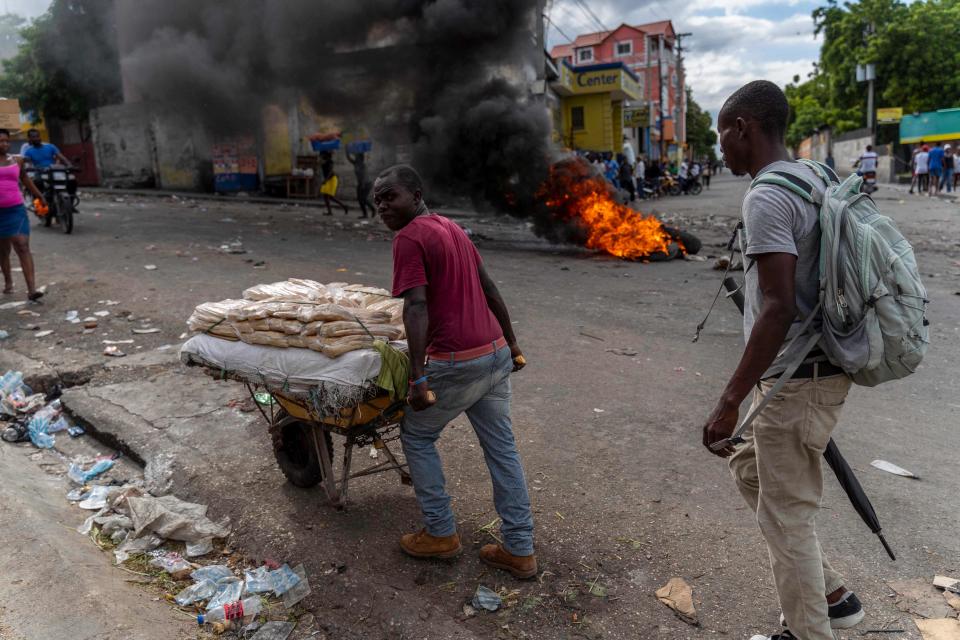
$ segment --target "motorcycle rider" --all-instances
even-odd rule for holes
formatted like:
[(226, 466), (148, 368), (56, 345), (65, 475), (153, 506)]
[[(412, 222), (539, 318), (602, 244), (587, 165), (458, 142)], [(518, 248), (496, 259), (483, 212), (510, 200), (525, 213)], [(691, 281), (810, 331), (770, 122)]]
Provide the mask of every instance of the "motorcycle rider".
[(872, 190), (876, 190), (875, 178), (878, 162), (878, 154), (873, 149), (872, 145), (867, 145), (865, 150), (853, 165), (857, 170), (857, 175), (863, 177), (868, 180), (873, 178), (873, 182), (868, 186)]
[(66, 167), (71, 168), (72, 166), (70, 162), (60, 151), (55, 145), (43, 142), (37, 129), (33, 128), (28, 130), (28, 144), (26, 148), (22, 150), (22, 155), (31, 162), (34, 167), (39, 170), (46, 169), (52, 166), (55, 162), (61, 164)]

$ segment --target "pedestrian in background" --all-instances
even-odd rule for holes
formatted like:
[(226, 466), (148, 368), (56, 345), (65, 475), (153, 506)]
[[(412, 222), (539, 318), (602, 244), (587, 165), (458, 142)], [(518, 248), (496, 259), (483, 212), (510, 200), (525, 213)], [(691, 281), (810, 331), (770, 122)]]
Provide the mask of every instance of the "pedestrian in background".
[(710, 181), (713, 169), (712, 168), (713, 164), (707, 159), (703, 164), (703, 169), (702, 178), (704, 187), (708, 190), (710, 189)]
[(953, 187), (954, 191), (958, 191), (958, 182), (960, 182), (960, 144), (955, 147), (954, 160), (954, 164)]
[(13, 293), (14, 286), (10, 256), (11, 251), (16, 251), (27, 287), (28, 300), (36, 303), (44, 294), (36, 289), (34, 263), (29, 245), (30, 225), (20, 187), (21, 183), (45, 207), (45, 199), (29, 177), (23, 167), (23, 156), (9, 156), (10, 140), (9, 130), (0, 129), (0, 265), (4, 279), (4, 295)]
[(953, 184), (956, 166), (954, 154), (950, 143), (944, 144), (944, 168), (943, 177), (941, 185), (941, 190), (945, 189), (948, 193), (953, 191)]
[(328, 151), (320, 153), (321, 163), (321, 169), (324, 181), (321, 185), (320, 192), (324, 199), (327, 211), (326, 215), (332, 215), (332, 210), (330, 204), (332, 201), (342, 207), (345, 215), (348, 211), (348, 207), (337, 198), (336, 195), (338, 189), (339, 179), (334, 170), (334, 164), (332, 154)]
[(929, 181), (928, 196), (936, 195), (939, 191), (941, 186), (941, 179), (943, 175), (944, 161), (945, 154), (940, 141), (936, 141), (933, 148), (928, 152), (928, 163)]
[[(929, 186), (929, 170), (928, 165), (929, 147), (924, 144), (914, 158), (914, 163), (917, 182), (916, 180), (918, 194), (926, 192)], [(912, 186), (910, 191), (912, 194)]]
[(620, 165), (618, 178), (619, 178), (620, 187), (629, 193), (630, 201), (632, 202), (636, 200), (636, 188), (634, 180), (633, 168), (631, 164), (624, 158)]
[(614, 159), (613, 154), (609, 152), (605, 153), (604, 168), (604, 175), (607, 180), (611, 182), (615, 188), (619, 188), (618, 182), (619, 170), (620, 166), (616, 159)]
[(353, 154), (347, 151), (346, 156), (349, 162), (353, 165), (357, 186), (357, 199), (361, 209), (361, 218), (367, 218), (367, 209), (370, 208), (370, 217), (374, 217), (374, 210), (372, 205), (369, 200), (370, 191), (372, 186), (368, 180), (364, 151)]
[(646, 181), (646, 163), (643, 155), (640, 155), (637, 160), (636, 166), (634, 168), (635, 181), (638, 194), (641, 199), (646, 199), (645, 183)]

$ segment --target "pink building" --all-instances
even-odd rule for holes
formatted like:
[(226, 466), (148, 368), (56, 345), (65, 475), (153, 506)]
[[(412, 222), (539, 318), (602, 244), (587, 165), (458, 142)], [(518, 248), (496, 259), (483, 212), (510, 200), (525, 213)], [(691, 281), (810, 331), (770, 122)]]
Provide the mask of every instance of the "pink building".
[[(559, 64), (565, 61), (573, 67), (619, 62), (629, 68), (639, 79), (644, 100), (624, 105), (624, 132), (638, 151), (656, 159), (662, 153), (674, 156), (684, 147), (686, 105), (682, 63), (677, 54), (677, 35), (670, 20), (634, 26), (622, 24), (614, 30), (578, 35), (573, 43), (554, 46), (549, 55)], [(662, 137), (659, 125), (662, 117)]]

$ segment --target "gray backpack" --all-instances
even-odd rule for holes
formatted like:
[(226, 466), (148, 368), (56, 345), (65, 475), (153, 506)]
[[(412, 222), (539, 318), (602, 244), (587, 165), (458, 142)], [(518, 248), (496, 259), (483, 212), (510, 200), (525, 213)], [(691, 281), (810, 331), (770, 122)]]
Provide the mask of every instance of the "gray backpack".
[[(811, 350), (818, 342), (830, 361), (841, 368), (859, 385), (871, 386), (910, 375), (917, 369), (928, 347), (929, 333), (925, 312), (928, 302), (912, 247), (889, 218), (880, 214), (872, 198), (860, 192), (862, 178), (853, 174), (841, 183), (832, 169), (815, 162), (800, 160), (823, 180), (826, 189), (818, 189), (799, 176), (785, 171), (772, 171), (759, 175), (751, 185), (772, 184), (789, 189), (820, 208), (820, 302), (804, 323), (796, 339), (806, 339)], [(822, 322), (820, 332), (811, 334), (806, 332), (819, 311)]]

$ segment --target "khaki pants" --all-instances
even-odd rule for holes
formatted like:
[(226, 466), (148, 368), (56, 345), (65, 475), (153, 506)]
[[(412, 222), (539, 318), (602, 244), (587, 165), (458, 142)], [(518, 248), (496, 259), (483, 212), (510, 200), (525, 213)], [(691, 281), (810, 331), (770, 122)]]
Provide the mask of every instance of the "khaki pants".
[[(767, 544), (781, 608), (791, 632), (801, 640), (833, 640), (825, 595), (843, 586), (844, 581), (823, 556), (815, 529), (815, 519), (820, 507), (823, 485), (821, 470), (822, 455), (832, 434), (851, 384), (849, 377), (841, 376), (793, 380), (787, 383), (756, 419), (745, 435), (746, 441), (730, 459), (730, 467), (740, 491), (747, 503), (756, 513), (759, 526)], [(763, 381), (752, 402), (757, 404), (774, 383)]]

